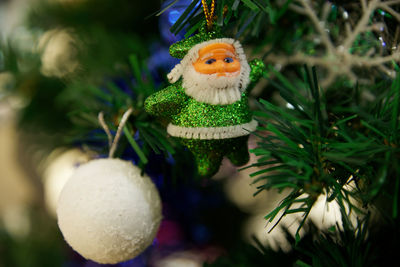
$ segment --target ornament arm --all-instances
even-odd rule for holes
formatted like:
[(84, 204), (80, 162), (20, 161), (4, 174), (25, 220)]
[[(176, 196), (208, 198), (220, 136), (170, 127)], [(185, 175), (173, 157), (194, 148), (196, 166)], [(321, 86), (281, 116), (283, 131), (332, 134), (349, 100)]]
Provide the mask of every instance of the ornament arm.
[(184, 93), (180, 88), (180, 84), (179, 82), (166, 87), (166, 88), (151, 95), (147, 98), (144, 104), (145, 110), (149, 114), (157, 116), (168, 116), (172, 115), (177, 114), (184, 104), (187, 97)]
[(259, 80), (266, 72), (266, 67), (263, 61), (259, 59), (255, 59), (251, 61), (250, 60), (249, 65), (251, 70), (250, 73), (250, 82), (246, 91), (249, 93), (255, 86)]

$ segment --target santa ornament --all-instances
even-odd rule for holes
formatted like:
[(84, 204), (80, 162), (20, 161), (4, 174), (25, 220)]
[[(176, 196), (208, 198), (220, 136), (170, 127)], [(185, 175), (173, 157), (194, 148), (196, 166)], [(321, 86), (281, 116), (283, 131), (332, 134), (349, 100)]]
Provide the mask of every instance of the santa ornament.
[(170, 54), (182, 61), (175, 66), (167, 76), (171, 85), (147, 98), (145, 102), (145, 109), (150, 114), (169, 118), (170, 122), (166, 131), (172, 136), (178, 138), (194, 155), (198, 168), (198, 173), (203, 176), (211, 176), (217, 172), (224, 156), (228, 157), (233, 164), (239, 166), (246, 164), (249, 159), (247, 144), (249, 134), (256, 129), (257, 123), (253, 118), (248, 101), (248, 96), (251, 89), (263, 74), (265, 67), (262, 61), (257, 59), (248, 63), (240, 41), (224, 37), (217, 27), (211, 31), (204, 25), (198, 34), (173, 44), (170, 48)]

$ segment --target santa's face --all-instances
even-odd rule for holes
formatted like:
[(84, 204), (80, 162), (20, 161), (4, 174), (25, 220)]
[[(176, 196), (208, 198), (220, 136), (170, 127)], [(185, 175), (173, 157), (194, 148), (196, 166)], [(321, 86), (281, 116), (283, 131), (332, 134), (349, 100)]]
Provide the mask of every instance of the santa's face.
[(180, 63), (175, 66), (173, 70), (168, 74), (168, 78), (171, 83), (175, 83), (178, 79), (182, 77), (182, 85), (186, 94), (198, 101), (210, 104), (231, 104), (239, 100), (243, 91), (246, 89), (249, 79), (250, 68), (248, 64), (242, 48), (239, 42), (228, 38), (222, 38), (220, 39), (210, 40), (196, 45), (190, 49)]
[(235, 52), (233, 45), (225, 43), (211, 43), (199, 49), (197, 59), (186, 67), (183, 73), (183, 85), (187, 94), (193, 97), (198, 101), (213, 104), (229, 104), (239, 100), (241, 95), (239, 85), (240, 87), (240, 78), (241, 64)]
[(218, 77), (227, 76), (231, 77), (239, 75), (241, 65), (235, 53), (235, 49), (232, 44), (222, 43), (214, 43), (206, 46), (202, 48), (198, 51), (198, 58), (193, 64), (194, 69), (199, 73), (208, 75), (213, 74)]

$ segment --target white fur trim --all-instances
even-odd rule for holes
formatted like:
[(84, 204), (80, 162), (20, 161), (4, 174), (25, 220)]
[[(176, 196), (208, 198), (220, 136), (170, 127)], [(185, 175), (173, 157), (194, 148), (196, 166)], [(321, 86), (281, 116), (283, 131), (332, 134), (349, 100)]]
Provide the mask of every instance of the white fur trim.
[(243, 124), (223, 127), (185, 127), (174, 125), (170, 123), (167, 128), (167, 132), (172, 136), (177, 137), (188, 139), (203, 139), (207, 140), (214, 139), (222, 139), (233, 138), (242, 136), (249, 135), (250, 132), (255, 130), (258, 124), (256, 120), (251, 121)]
[[(183, 83), (183, 87), (188, 95), (200, 102), (203, 102), (211, 104), (230, 104), (235, 102), (240, 99), (241, 93), (245, 91), (249, 83), (250, 67), (248, 63), (242, 47), (239, 41), (229, 38), (219, 38), (200, 43), (191, 48), (181, 62), (175, 66), (167, 76), (170, 82), (173, 83), (179, 80), (182, 75), (184, 75)], [(240, 72), (234, 85), (231, 86), (234, 88), (228, 88), (223, 81), (234, 79), (232, 77), (218, 77), (214, 74), (209, 75), (205, 74), (200, 74), (200, 78), (195, 81), (192, 80), (193, 70), (192, 72), (193, 64), (198, 59), (198, 51), (202, 48), (213, 43), (225, 43), (233, 45), (235, 49), (235, 53), (241, 65)], [(219, 84), (222, 85), (216, 88), (214, 84)], [(207, 81), (214, 80), (211, 84)], [(216, 92), (212, 92), (212, 90), (216, 90)]]

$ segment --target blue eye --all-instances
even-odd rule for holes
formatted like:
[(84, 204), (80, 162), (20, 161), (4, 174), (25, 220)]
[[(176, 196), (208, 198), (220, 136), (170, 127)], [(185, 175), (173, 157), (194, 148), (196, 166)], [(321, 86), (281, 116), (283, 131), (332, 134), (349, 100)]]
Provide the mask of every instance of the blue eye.
[(215, 62), (216, 62), (216, 60), (212, 58), (213, 59), (207, 59), (209, 60), (205, 61), (205, 64), (211, 64)]
[(234, 60), (230, 57), (226, 57), (224, 60), (225, 63), (232, 63)]

